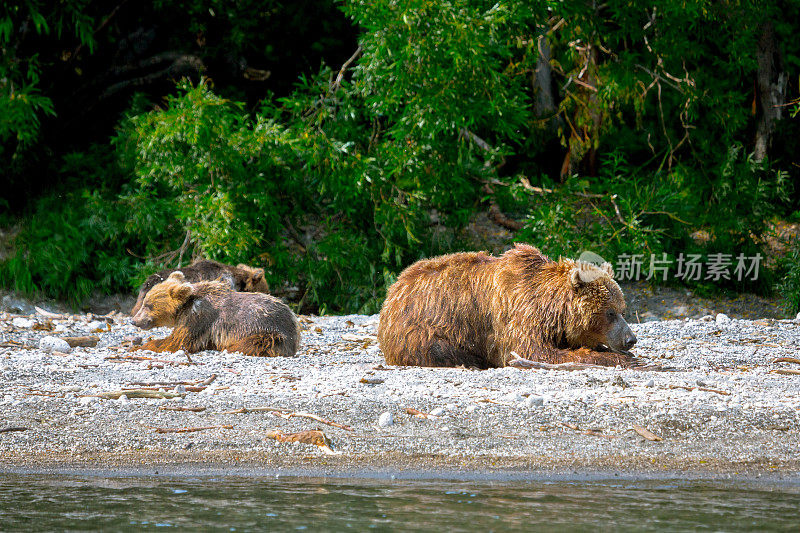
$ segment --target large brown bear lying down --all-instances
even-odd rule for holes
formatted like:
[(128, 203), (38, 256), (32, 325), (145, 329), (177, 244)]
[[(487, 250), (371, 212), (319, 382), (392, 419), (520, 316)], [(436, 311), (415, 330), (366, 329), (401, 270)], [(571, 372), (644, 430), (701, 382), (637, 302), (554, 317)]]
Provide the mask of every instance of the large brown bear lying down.
[(534, 361), (557, 364), (571, 362), (605, 365), (630, 365), (635, 359), (627, 351), (635, 344), (636, 338), (623, 317), (625, 304), (621, 290), (613, 280), (610, 265), (597, 266), (567, 259), (554, 262), (531, 245), (519, 244), (498, 258), (484, 253), (459, 253), (420, 261), (408, 267), (390, 288), (380, 314), (378, 340), (387, 362), (394, 365), (504, 367), (517, 356)]
[(288, 306), (273, 296), (260, 293), (235, 292), (227, 283), (219, 281), (188, 282), (181, 271), (173, 273), (163, 282), (156, 285), (148, 291), (139, 310), (133, 318), (134, 325), (144, 329), (167, 326), (174, 326), (173, 331), (167, 338), (151, 340), (140, 347), (134, 348), (161, 352), (183, 350), (192, 353), (203, 350), (222, 350), (235, 351), (252, 356), (293, 356), (299, 348), (299, 322)]
[(197, 261), (186, 267), (163, 270), (148, 277), (139, 289), (137, 300), (131, 311), (131, 316), (135, 315), (141, 306), (145, 296), (149, 290), (159, 283), (163, 282), (172, 273), (178, 271), (183, 273), (188, 282), (210, 281), (222, 278), (221, 279), (229, 284), (236, 291), (269, 293), (269, 288), (264, 276), (264, 269), (256, 268), (241, 264), (233, 266), (206, 259)]

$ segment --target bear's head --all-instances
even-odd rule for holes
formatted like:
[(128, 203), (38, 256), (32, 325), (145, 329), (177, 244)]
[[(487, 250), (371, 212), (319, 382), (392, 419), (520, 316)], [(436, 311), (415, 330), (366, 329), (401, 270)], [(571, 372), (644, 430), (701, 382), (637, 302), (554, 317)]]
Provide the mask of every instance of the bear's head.
[(566, 331), (567, 342), (574, 347), (582, 346), (594, 349), (605, 349), (619, 353), (627, 354), (629, 349), (636, 343), (637, 339), (623, 316), (626, 306), (622, 293), (618, 285), (613, 279), (613, 271), (610, 264), (605, 263), (600, 266), (580, 261), (561, 260), (568, 266), (569, 285), (572, 292), (571, 305)]
[(174, 326), (179, 311), (194, 294), (193, 284), (188, 283), (181, 271), (175, 271), (164, 281), (156, 285), (147, 292), (141, 306), (132, 319), (134, 325), (143, 329), (150, 329), (155, 327)]
[(263, 268), (255, 268), (244, 264), (237, 265), (238, 268), (246, 273), (244, 291), (249, 292), (256, 292), (269, 293), (269, 288), (265, 278), (265, 273)]

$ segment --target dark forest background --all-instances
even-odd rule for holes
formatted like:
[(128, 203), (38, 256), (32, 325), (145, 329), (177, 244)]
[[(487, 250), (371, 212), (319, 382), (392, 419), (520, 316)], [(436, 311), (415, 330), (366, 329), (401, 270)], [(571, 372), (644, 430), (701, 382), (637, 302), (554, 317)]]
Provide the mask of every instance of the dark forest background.
[(386, 287), (403, 267), (424, 256), (483, 246), (465, 226), (484, 219), (553, 255), (575, 256), (588, 249), (610, 259), (626, 254), (675, 258), (681, 253), (766, 256), (757, 281), (701, 280), (691, 282), (698, 291), (779, 291), (793, 312), (800, 306), (800, 258), (796, 244), (783, 242), (800, 220), (798, 181), (800, 174), (800, 2), (702, 1), (421, 1), (258, 1), (168, 0), (132, 2), (10, 0), (0, 7), (0, 224), (4, 229), (6, 253), (0, 264), (0, 287), (81, 303), (93, 293), (131, 292), (150, 272), (204, 257), (265, 267), (271, 287), (293, 298), (300, 308), (319, 312), (377, 312)]

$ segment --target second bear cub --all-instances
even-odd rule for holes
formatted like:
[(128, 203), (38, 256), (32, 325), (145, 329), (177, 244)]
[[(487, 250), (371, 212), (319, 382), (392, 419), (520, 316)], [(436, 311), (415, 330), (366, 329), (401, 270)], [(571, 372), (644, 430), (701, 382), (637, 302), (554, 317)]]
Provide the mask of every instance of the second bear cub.
[(252, 356), (293, 356), (299, 348), (299, 322), (288, 306), (273, 296), (261, 293), (235, 292), (228, 283), (217, 281), (188, 283), (182, 272), (177, 271), (148, 291), (139, 309), (132, 319), (134, 325), (144, 329), (168, 326), (174, 326), (172, 333), (165, 338), (152, 340), (137, 348), (159, 352), (183, 350), (192, 353), (204, 350), (222, 350), (235, 351)]

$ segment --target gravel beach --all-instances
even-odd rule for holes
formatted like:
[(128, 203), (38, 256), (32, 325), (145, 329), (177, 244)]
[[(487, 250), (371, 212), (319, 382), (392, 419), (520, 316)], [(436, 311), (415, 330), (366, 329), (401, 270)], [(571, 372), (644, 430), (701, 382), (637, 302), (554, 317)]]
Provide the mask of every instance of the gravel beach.
[[(666, 367), (666, 371), (604, 368), (583, 370), (459, 369), (386, 367), (375, 338), (377, 316), (301, 316), (302, 345), (297, 357), (264, 359), (211, 351), (194, 354), (127, 351), (134, 338), (167, 335), (168, 328), (144, 332), (131, 325), (127, 315), (57, 314), (39, 311), (28, 315), (0, 313), (0, 471), (41, 471), (57, 469), (125, 469), (306, 472), (323, 473), (374, 472), (586, 473), (597, 472), (650, 475), (778, 477), (800, 480), (800, 322), (776, 319), (742, 320), (721, 314), (694, 319), (652, 321), (631, 325), (639, 341), (634, 351), (643, 362)], [(99, 340), (94, 347), (70, 347), (63, 338), (95, 335)]]

